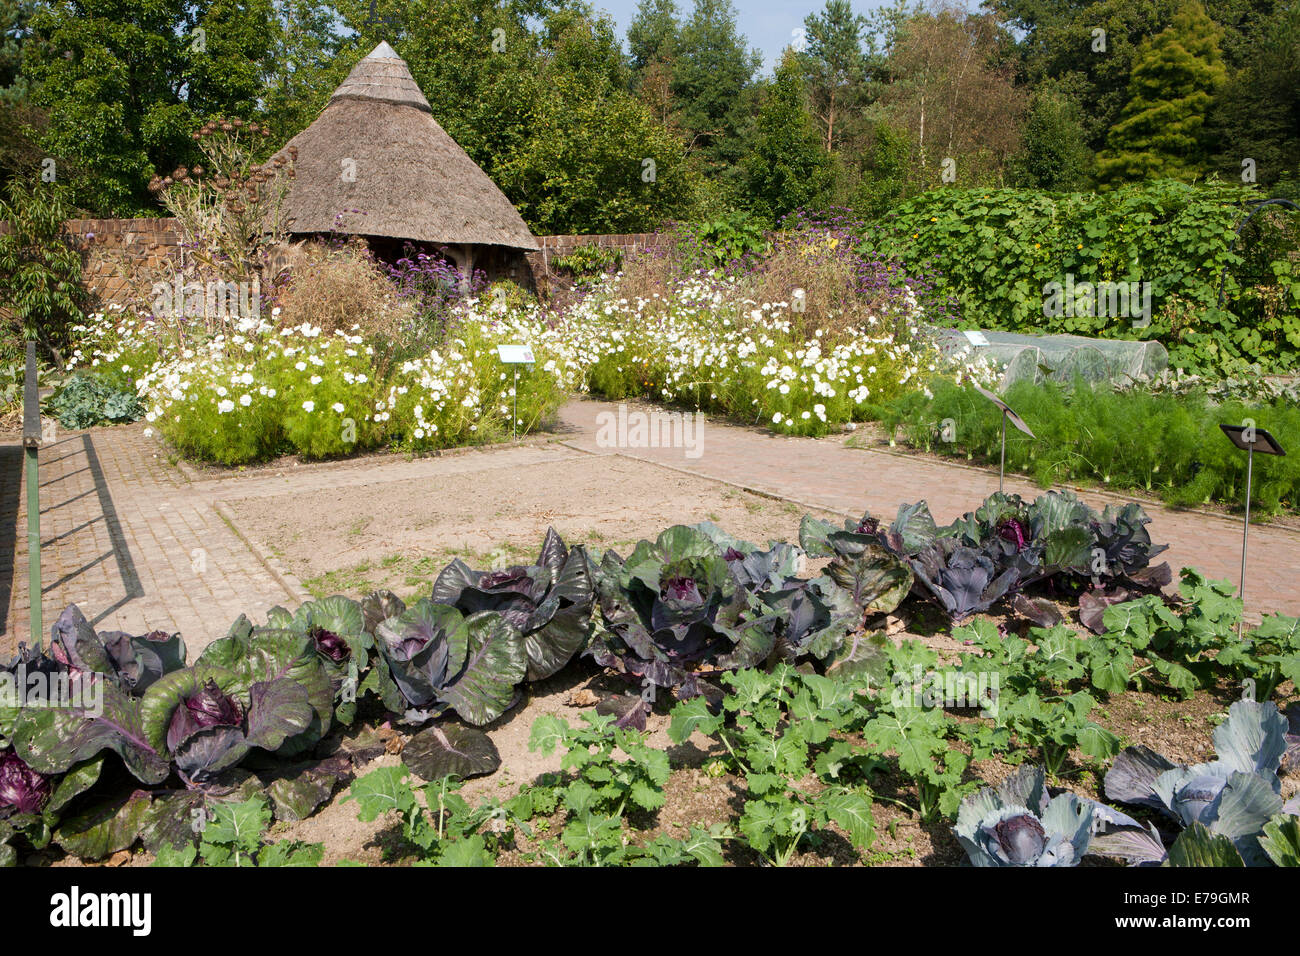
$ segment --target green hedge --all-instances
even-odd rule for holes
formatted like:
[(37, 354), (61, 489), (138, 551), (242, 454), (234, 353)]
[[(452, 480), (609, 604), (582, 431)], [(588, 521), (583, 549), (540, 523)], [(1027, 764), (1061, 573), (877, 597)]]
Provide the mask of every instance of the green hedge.
[[(1131, 339), (1158, 339), (1171, 351), (1171, 365), (1200, 373), (1218, 371), (1242, 361), (1258, 361), (1268, 369), (1291, 370), (1300, 364), (1300, 212), (1257, 216), (1234, 251), (1235, 231), (1247, 212), (1246, 201), (1265, 197), (1247, 187), (1216, 184), (1193, 186), (1169, 180), (1159, 180), (1106, 192), (1056, 194), (1024, 189), (935, 189), (900, 206), (863, 240), (871, 252), (934, 268), (941, 274), (939, 292), (951, 296), (965, 327)], [(1067, 273), (1077, 282), (1150, 282), (1151, 326), (1135, 329), (1130, 318), (1110, 315), (1044, 315), (1046, 285), (1066, 282)], [(1219, 276), (1226, 266), (1224, 309), (1218, 307)]]

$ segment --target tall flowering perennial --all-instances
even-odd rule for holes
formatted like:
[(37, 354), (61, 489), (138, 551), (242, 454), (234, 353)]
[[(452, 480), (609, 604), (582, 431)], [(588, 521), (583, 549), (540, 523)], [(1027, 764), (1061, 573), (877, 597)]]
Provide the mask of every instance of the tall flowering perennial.
[[(415, 451), (494, 441), (511, 434), (511, 418), (520, 435), (542, 426), (570, 393), (586, 392), (612, 399), (642, 397), (712, 412), (791, 434), (820, 435), (872, 416), (876, 405), (909, 390), (923, 390), (934, 375), (990, 382), (994, 371), (980, 361), (945, 360), (924, 330), (925, 311), (909, 287), (836, 328), (805, 331), (804, 317), (792, 300), (756, 301), (747, 279), (716, 270), (685, 275), (650, 297), (624, 295), (625, 274), (610, 275), (572, 305), (553, 311), (534, 305), (501, 308), (500, 300), (463, 299), (453, 308), (447, 334), (436, 346), (388, 366), (377, 361), (376, 349), (386, 346), (359, 328), (326, 332), (308, 322), (280, 328), (277, 308), (267, 316), (241, 318), (230, 330), (183, 347), (154, 328), (146, 318), (119, 311), (90, 317), (71, 366), (97, 366), (121, 372), (135, 382), (151, 425), (186, 455), (233, 465), (292, 451), (309, 458), (341, 456), (384, 445)], [(497, 344), (529, 344), (539, 361), (520, 370), (517, 396), (513, 372), (498, 361)]]

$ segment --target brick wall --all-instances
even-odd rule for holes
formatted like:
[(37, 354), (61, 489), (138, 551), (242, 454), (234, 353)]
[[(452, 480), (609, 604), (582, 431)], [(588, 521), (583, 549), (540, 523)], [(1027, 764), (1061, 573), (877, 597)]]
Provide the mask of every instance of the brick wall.
[[(168, 218), (143, 218), (139, 219), (80, 219), (67, 221), (64, 226), (83, 255), (83, 280), (87, 289), (101, 305), (126, 301), (130, 295), (130, 279), (134, 276), (138, 281), (144, 268), (157, 266), (176, 254), (181, 240), (181, 233), (175, 220)], [(0, 221), (0, 232), (8, 232), (8, 223)]]
[[(85, 284), (100, 306), (116, 303), (125, 304), (132, 292), (131, 277), (140, 282), (143, 269), (155, 267), (177, 254), (182, 236), (176, 220), (168, 218), (90, 219), (68, 221), (65, 226), (85, 255), (83, 270)], [(538, 236), (539, 251), (526, 254), (527, 264), (532, 273), (533, 287), (544, 293), (549, 290), (550, 263), (556, 258), (568, 255), (581, 245), (593, 245), (632, 253), (669, 241), (668, 235), (655, 233), (568, 235)], [(0, 231), (7, 230), (8, 224), (0, 221)]]

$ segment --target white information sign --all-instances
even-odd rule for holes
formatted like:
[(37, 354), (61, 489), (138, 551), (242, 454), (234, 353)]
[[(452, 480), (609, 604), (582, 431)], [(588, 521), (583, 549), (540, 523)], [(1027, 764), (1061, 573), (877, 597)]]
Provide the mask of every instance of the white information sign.
[(500, 362), (507, 364), (533, 364), (535, 360), (531, 347), (526, 345), (511, 345), (503, 344), (497, 346)]

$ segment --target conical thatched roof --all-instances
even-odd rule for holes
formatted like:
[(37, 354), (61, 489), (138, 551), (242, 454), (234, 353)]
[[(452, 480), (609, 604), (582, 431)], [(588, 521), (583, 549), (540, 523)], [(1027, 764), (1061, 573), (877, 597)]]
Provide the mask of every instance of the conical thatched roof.
[(381, 43), (354, 67), (315, 121), (287, 144), (281, 155), (296, 146), (295, 176), (285, 209), (291, 234), (337, 232), (452, 244), (491, 244), (531, 250), (538, 246), (513, 204), (433, 118), (431, 108), (406, 66), (387, 43)]

